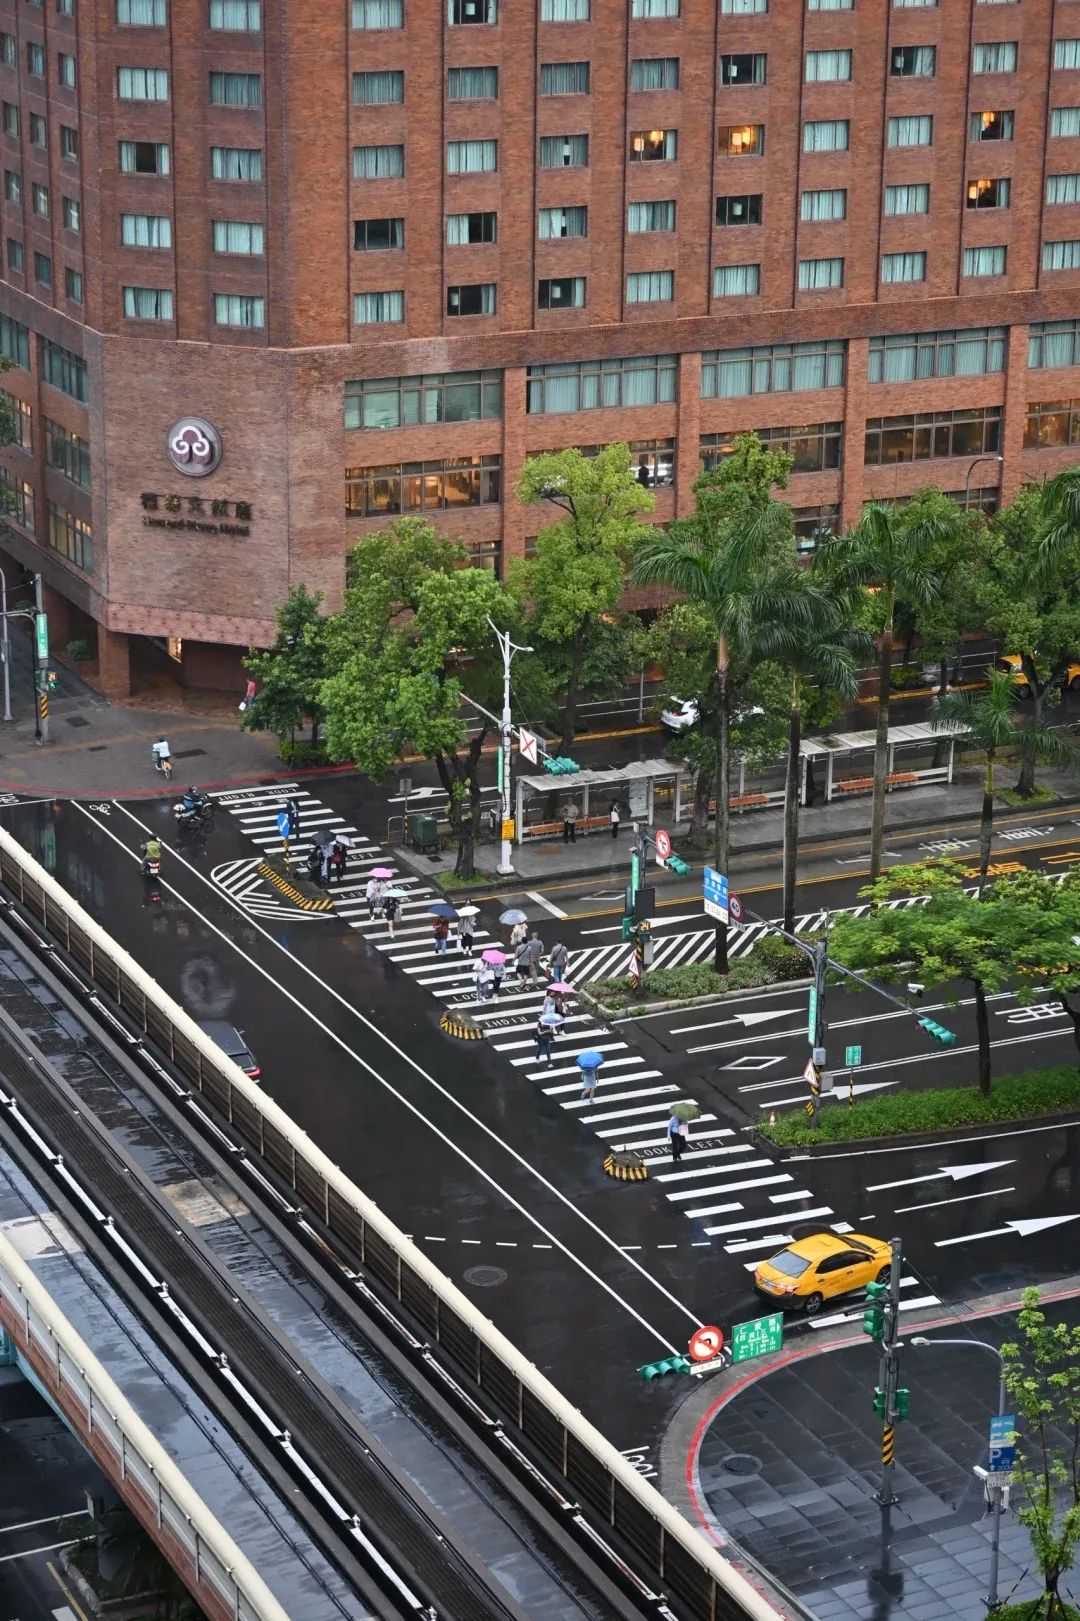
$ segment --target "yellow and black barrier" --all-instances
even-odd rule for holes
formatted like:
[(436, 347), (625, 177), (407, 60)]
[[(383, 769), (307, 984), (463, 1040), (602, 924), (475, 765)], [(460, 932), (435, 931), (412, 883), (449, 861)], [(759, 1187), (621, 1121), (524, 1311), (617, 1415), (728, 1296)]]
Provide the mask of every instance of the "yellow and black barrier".
[(261, 863), (257, 870), (260, 876), (267, 880), (281, 893), (293, 902), (298, 909), (310, 912), (329, 912), (333, 910), (333, 902), (327, 897), (308, 898), (297, 888), (267, 863)]
[(613, 1151), (606, 1156), (603, 1162), (603, 1168), (606, 1174), (616, 1179), (635, 1181), (648, 1179), (648, 1168), (636, 1154), (620, 1151)]
[(895, 1447), (895, 1430), (893, 1426), (888, 1426), (882, 1431), (881, 1460), (882, 1465), (888, 1467), (894, 1463)]
[(446, 1033), (463, 1040), (479, 1040), (482, 1036), (482, 1031), (472, 1018), (467, 1014), (446, 1011), (440, 1019), (440, 1028)]

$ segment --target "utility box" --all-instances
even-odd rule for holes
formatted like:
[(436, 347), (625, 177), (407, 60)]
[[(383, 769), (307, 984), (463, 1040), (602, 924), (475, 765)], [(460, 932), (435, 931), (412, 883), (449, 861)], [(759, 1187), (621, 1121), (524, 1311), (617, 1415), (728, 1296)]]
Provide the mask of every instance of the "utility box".
[(438, 827), (436, 816), (428, 814), (416, 814), (409, 817), (409, 838), (413, 848), (424, 853), (437, 852), (439, 848)]

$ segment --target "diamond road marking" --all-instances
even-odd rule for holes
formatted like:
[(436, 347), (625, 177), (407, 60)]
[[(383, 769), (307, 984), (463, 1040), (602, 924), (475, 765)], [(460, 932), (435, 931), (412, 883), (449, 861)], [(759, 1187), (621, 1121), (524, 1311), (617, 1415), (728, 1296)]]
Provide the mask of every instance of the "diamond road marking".
[(719, 1067), (724, 1070), (737, 1071), (761, 1071), (773, 1065), (784, 1061), (783, 1056), (773, 1056), (757, 1054), (744, 1054), (730, 1063)]

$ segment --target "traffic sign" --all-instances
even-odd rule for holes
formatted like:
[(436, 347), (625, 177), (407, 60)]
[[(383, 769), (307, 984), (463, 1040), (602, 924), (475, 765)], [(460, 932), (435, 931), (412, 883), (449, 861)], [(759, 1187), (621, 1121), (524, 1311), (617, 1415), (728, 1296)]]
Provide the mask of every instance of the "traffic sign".
[(655, 836), (656, 855), (659, 861), (666, 861), (672, 852), (672, 846), (670, 834), (665, 829), (656, 829)]
[(783, 1313), (777, 1313), (738, 1324), (733, 1325), (731, 1332), (732, 1363), (739, 1363), (746, 1360), (780, 1350), (783, 1342)]
[(744, 908), (741, 900), (735, 893), (729, 893), (729, 907), (730, 921), (737, 925), (743, 923), (744, 913)]
[(811, 986), (809, 991), (807, 1031), (809, 1043), (814, 1046), (817, 1026), (818, 992), (816, 986)]
[(988, 1462), (991, 1475), (1006, 1473), (1012, 1469), (1015, 1462), (1016, 1420), (1015, 1414), (1000, 1414), (990, 1418), (989, 1456)]
[(288, 838), (290, 825), (288, 813), (284, 810), (278, 810), (276, 817), (276, 822), (279, 833), (283, 839)]
[(726, 924), (729, 916), (728, 883), (727, 877), (707, 865), (703, 870), (704, 888), (704, 909), (706, 914)]
[(724, 1338), (722, 1330), (713, 1325), (703, 1325), (691, 1337), (688, 1348), (691, 1359), (697, 1362), (709, 1361), (716, 1357), (723, 1348)]
[(49, 650), (47, 616), (43, 611), (35, 614), (35, 642), (37, 658), (41, 661), (47, 660)]
[(862, 1059), (862, 1049), (861, 1045), (850, 1045), (845, 1047), (845, 1067), (850, 1068), (861, 1065)]
[(521, 727), (518, 733), (518, 746), (520, 754), (528, 761), (535, 765), (538, 760), (538, 740), (537, 735)]

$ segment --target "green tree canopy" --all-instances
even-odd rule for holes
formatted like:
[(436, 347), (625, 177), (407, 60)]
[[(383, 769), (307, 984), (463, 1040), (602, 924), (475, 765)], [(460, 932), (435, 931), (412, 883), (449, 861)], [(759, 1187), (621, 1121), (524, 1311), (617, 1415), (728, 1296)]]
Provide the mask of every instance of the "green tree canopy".
[(322, 597), (301, 585), (294, 588), (276, 614), (276, 634), (273, 644), (266, 650), (249, 650), (245, 663), (258, 685), (256, 697), (244, 713), (241, 725), (253, 731), (269, 730), (283, 740), (291, 740), (297, 731), (310, 721), (312, 743), (317, 744), (323, 716), (320, 688), (328, 670), (326, 655), (328, 621), (321, 612)]

